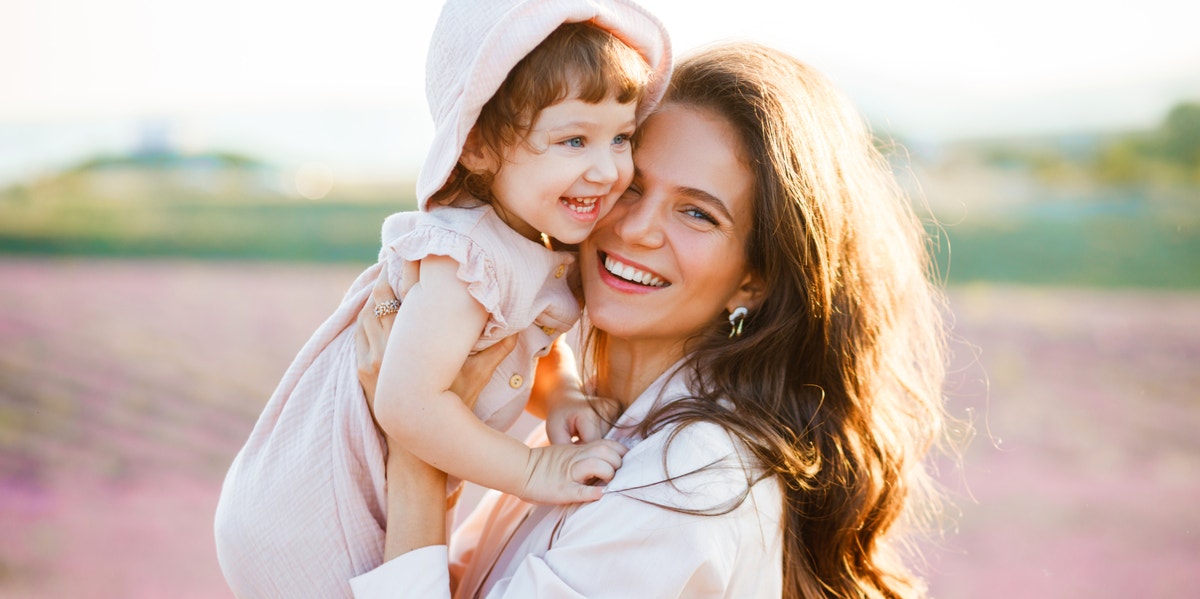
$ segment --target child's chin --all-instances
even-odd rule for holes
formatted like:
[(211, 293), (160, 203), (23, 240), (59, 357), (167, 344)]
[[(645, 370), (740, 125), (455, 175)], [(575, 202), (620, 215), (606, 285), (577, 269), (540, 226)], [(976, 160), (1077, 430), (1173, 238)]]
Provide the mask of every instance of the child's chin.
[(574, 246), (579, 244), (586, 238), (590, 231), (584, 232), (574, 232), (561, 236), (553, 236), (553, 238), (561, 244)]

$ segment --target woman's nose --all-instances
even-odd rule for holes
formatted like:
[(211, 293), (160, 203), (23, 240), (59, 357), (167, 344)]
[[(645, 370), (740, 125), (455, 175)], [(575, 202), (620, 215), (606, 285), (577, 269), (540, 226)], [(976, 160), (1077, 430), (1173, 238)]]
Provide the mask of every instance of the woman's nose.
[(665, 240), (661, 213), (653, 199), (643, 195), (637, 198), (627, 199), (622, 199), (609, 215), (613, 222), (612, 226), (617, 235), (627, 244), (647, 248), (654, 248), (662, 246)]

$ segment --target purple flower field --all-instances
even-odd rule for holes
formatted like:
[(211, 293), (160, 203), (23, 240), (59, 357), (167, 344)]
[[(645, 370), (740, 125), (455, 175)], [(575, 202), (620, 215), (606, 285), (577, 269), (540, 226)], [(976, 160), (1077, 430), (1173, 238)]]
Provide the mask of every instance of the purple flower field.
[[(4, 258), (0, 260), (0, 597), (230, 598), (217, 566), (210, 529), (222, 475), (293, 354), (338, 301), (359, 270), (346, 266), (164, 261)], [(954, 498), (945, 536), (925, 548), (933, 596), (952, 598), (1027, 597), (1188, 597), (1200, 585), (1200, 318), (1200, 292), (983, 287), (952, 289), (955, 365), (948, 389), (952, 413), (971, 420), (976, 432), (959, 465), (943, 459), (942, 479)]]

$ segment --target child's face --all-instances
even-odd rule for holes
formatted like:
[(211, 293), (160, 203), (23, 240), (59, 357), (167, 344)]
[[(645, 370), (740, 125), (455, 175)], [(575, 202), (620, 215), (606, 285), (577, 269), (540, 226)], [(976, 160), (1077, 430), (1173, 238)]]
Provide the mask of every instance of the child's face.
[(530, 131), (525, 142), (508, 149), (505, 160), (495, 175), (491, 189), (494, 200), (500, 205), (500, 213), (512, 228), (531, 239), (537, 239), (542, 232), (565, 244), (576, 244), (586, 238), (599, 218), (606, 214), (631, 182), (633, 171), (630, 137), (635, 129), (635, 103), (622, 104), (611, 98), (594, 104), (575, 99), (568, 99), (543, 109)]

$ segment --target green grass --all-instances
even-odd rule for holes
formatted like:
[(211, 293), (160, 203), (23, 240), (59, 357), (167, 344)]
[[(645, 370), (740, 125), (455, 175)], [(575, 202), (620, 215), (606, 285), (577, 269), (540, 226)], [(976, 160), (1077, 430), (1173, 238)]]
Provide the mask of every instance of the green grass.
[(82, 254), (104, 256), (167, 256), (305, 261), (374, 261), (380, 248), (380, 226), (387, 215), (397, 210), (397, 206), (384, 204), (296, 203), (244, 204), (165, 204), (152, 207), (76, 206), (59, 212), (50, 219), (29, 220), (21, 225), (11, 221), (0, 226), (0, 252), (26, 254)]
[(1157, 214), (1087, 215), (1068, 218), (1047, 219), (1025, 216), (997, 216), (983, 222), (971, 222), (934, 231), (942, 242), (935, 252), (939, 270), (951, 284), (991, 282), (1062, 286), (1115, 287), (1200, 288), (1200, 217), (1183, 218)]
[[(116, 257), (165, 257), (369, 263), (378, 256), (380, 223), (391, 212), (413, 208), (410, 189), (392, 189), (313, 202), (264, 192), (247, 192), (236, 182), (216, 192), (202, 192), (178, 184), (169, 174), (138, 179), (136, 185), (115, 192), (85, 175), (65, 175), (40, 186), (0, 191), (0, 254), (81, 255)], [(1016, 208), (971, 216), (959, 223), (932, 229), (939, 271), (950, 285), (990, 282), (1037, 285), (1115, 287), (1200, 288), (1200, 209), (1193, 200), (1158, 205), (1135, 197), (1124, 201), (1062, 201), (1025, 203)]]

